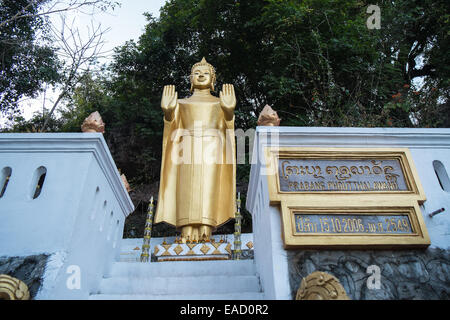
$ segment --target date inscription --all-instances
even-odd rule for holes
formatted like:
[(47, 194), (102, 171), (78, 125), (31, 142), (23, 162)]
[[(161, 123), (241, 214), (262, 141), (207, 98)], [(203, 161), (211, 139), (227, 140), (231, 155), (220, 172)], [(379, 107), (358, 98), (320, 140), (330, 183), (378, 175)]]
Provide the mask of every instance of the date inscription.
[(367, 235), (374, 234), (414, 234), (408, 215), (398, 214), (400, 215), (378, 215), (356, 214), (309, 214), (298, 212), (294, 212), (295, 230), (297, 234), (311, 233), (318, 234), (363, 234)]

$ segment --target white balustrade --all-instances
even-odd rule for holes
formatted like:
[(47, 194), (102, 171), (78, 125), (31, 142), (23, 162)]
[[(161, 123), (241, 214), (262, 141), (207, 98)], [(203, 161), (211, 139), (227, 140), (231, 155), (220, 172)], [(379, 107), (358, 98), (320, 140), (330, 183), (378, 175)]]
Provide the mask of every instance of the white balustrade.
[[(264, 166), (260, 163), (264, 158), (264, 150), (265, 146), (278, 147), (377, 148), (409, 148), (427, 199), (421, 208), (426, 226), (431, 239), (430, 248), (437, 248), (448, 249), (450, 245), (450, 235), (448, 231), (450, 226), (450, 154), (450, 129), (370, 128), (329, 128), (307, 127), (257, 127), (254, 140), (252, 165), (247, 197), (246, 208), (252, 215), (255, 263), (266, 299), (292, 299), (288, 276), (288, 250), (284, 249), (281, 231), (281, 215), (279, 206), (269, 205), (268, 182), (267, 177), (264, 173)], [(429, 214), (441, 208), (445, 209), (431, 218)]]
[[(25, 256), (45, 253), (50, 255), (49, 264), (45, 274), (43, 288), (38, 294), (37, 299), (84, 299), (97, 290), (100, 280), (106, 274), (113, 261), (120, 258), (120, 245), (125, 219), (134, 209), (132, 202), (122, 183), (120, 176), (102, 134), (98, 133), (48, 133), (8, 134), (2, 133), (0, 137), (0, 256)], [(70, 285), (71, 277), (80, 277), (80, 287)], [(72, 273), (71, 270), (79, 270), (79, 274)]]

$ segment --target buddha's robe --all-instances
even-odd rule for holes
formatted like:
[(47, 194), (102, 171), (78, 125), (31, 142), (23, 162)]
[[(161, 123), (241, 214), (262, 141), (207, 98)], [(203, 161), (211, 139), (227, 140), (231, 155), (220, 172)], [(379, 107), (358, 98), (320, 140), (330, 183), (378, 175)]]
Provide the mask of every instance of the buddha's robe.
[(155, 223), (165, 222), (178, 228), (189, 225), (208, 225), (214, 228), (235, 217), (236, 207), (235, 203), (236, 183), (236, 166), (234, 128), (234, 119), (226, 121), (218, 98), (211, 96), (204, 99), (179, 99), (172, 121), (164, 120), (162, 160), (158, 201)]

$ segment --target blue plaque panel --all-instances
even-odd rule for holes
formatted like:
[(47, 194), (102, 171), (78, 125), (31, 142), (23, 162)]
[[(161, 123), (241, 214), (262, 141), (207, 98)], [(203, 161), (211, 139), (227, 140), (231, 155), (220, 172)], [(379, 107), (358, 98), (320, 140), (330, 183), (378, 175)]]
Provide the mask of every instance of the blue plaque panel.
[(306, 192), (384, 192), (411, 191), (407, 183), (399, 160), (395, 159), (381, 160), (359, 159), (302, 159), (280, 158), (278, 163), (280, 191), (297, 193)]
[(340, 234), (377, 235), (381, 234), (385, 235), (400, 234), (414, 234), (408, 215), (402, 214), (380, 215), (358, 214), (314, 214), (294, 212), (295, 230), (296, 234), (310, 233), (317, 234)]

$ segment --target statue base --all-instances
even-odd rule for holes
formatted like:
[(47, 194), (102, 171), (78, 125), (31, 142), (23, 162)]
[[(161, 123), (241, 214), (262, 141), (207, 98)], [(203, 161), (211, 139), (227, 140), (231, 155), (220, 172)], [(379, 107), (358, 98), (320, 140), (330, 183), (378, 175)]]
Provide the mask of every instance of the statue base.
[(232, 255), (232, 244), (227, 242), (206, 242), (202, 243), (188, 243), (184, 244), (180, 243), (166, 244), (160, 244), (156, 245), (153, 254), (157, 262), (168, 261), (192, 261), (215, 260), (230, 260)]

